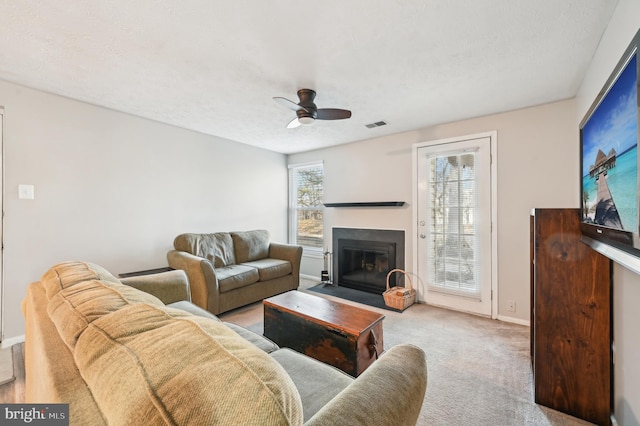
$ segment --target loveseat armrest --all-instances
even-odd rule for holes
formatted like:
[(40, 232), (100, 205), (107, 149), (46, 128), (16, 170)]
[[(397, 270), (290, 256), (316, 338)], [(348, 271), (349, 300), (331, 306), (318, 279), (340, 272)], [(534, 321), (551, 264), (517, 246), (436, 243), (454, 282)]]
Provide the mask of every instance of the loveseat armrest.
[(179, 301), (191, 301), (189, 282), (186, 273), (181, 270), (174, 270), (153, 274), (135, 276), (119, 279), (122, 283), (153, 295), (160, 299), (163, 303), (168, 304)]
[(303, 250), (301, 246), (286, 244), (271, 242), (269, 246), (269, 257), (271, 258), (289, 261), (292, 267), (292, 272), (295, 282), (294, 288), (297, 288), (299, 284), (300, 270), (301, 259)]
[(213, 264), (207, 259), (199, 257), (187, 252), (176, 250), (172, 250), (167, 253), (167, 259), (168, 263), (171, 268), (185, 271), (187, 275), (190, 287), (191, 295), (191, 301), (196, 305), (215, 314), (219, 313), (218, 304), (219, 300), (218, 296), (219, 292), (218, 283)]
[(403, 344), (391, 348), (348, 386), (305, 423), (305, 425), (320, 426), (330, 426), (338, 424), (346, 426), (383, 425), (394, 425), (403, 426), (416, 424), (425, 397), (427, 382), (427, 371), (425, 354), (421, 348), (408, 344)]

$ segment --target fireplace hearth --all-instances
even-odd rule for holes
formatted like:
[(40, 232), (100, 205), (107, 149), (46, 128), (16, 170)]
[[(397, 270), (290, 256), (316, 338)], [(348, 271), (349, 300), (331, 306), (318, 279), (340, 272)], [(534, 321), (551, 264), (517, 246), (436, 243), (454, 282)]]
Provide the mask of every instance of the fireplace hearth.
[[(372, 229), (344, 228), (333, 228), (334, 268), (334, 285), (342, 286), (373, 293), (380, 294), (386, 290), (386, 277), (389, 271), (395, 268), (404, 269), (404, 231)], [(397, 286), (397, 273), (391, 279), (390, 286)]]

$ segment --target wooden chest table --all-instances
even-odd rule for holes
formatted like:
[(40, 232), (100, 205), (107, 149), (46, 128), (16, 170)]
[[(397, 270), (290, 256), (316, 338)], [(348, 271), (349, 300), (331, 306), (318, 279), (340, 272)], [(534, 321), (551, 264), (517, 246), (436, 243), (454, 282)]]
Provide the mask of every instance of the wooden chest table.
[(334, 366), (355, 377), (362, 373), (383, 351), (383, 333), (382, 322), (385, 315), (293, 290), (264, 300), (264, 335), (282, 347), (287, 347)]

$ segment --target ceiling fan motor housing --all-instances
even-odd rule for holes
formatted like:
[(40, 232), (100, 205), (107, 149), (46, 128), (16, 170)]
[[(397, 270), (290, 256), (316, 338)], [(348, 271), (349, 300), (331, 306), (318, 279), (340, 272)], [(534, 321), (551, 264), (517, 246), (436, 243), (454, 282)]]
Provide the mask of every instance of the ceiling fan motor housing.
[(304, 108), (296, 111), (297, 117), (301, 124), (310, 124), (316, 119), (317, 115), (317, 107), (314, 102), (316, 94), (315, 90), (307, 89), (301, 89), (296, 92), (300, 101), (298, 105)]
[(274, 97), (273, 99), (284, 107), (296, 112), (296, 118), (289, 122), (286, 128), (294, 128), (302, 124), (306, 125), (311, 124), (317, 119), (324, 120), (337, 120), (351, 118), (351, 111), (342, 109), (332, 108), (328, 108), (318, 109), (314, 102), (316, 92), (311, 89), (298, 89), (297, 94), (299, 99), (299, 103), (290, 100), (282, 97)]

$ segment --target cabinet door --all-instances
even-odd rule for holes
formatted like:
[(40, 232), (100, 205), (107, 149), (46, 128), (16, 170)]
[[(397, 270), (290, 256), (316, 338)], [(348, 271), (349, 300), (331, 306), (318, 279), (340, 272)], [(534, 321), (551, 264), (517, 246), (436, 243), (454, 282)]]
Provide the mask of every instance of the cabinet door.
[(581, 241), (578, 209), (536, 209), (534, 213), (534, 255), (533, 328), (533, 359), (535, 399), (538, 403), (600, 425), (610, 424), (611, 395), (611, 261), (593, 250)]

